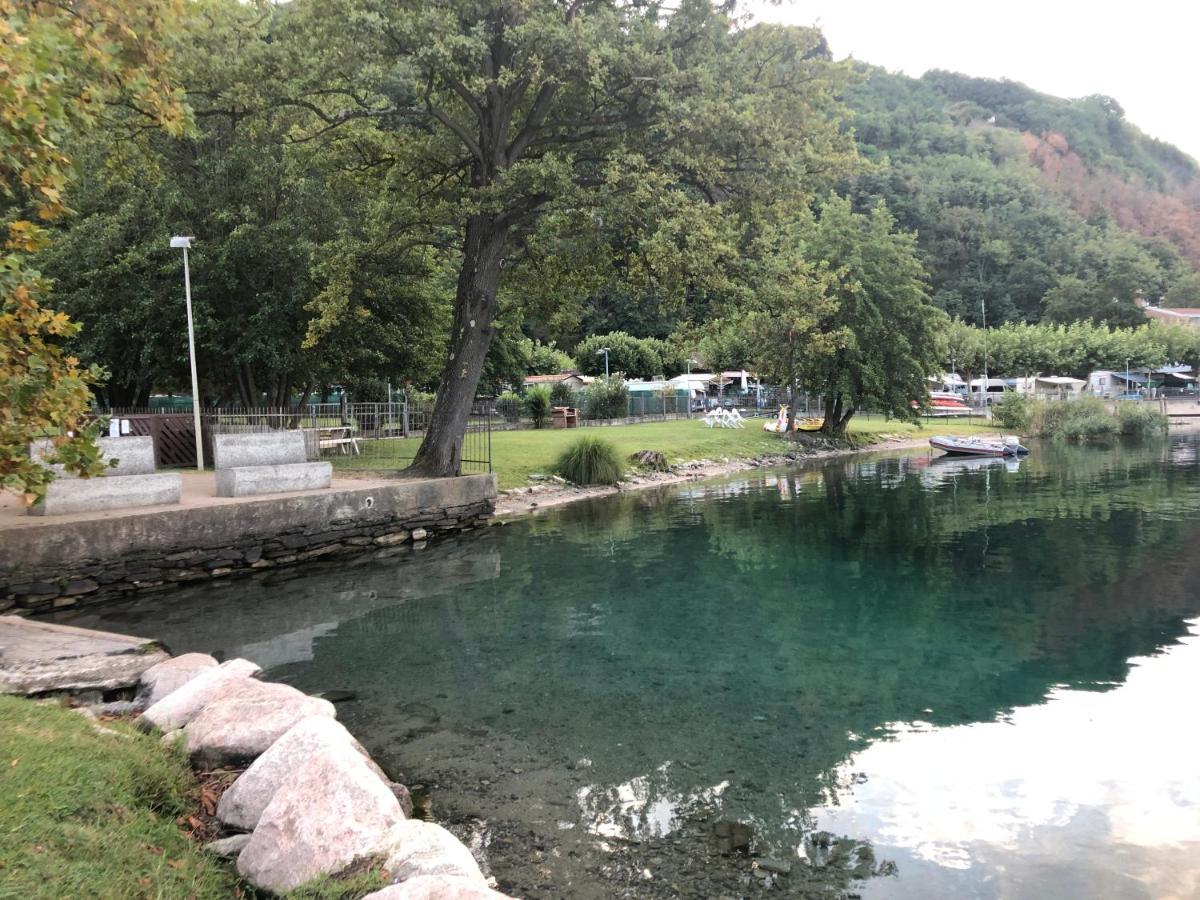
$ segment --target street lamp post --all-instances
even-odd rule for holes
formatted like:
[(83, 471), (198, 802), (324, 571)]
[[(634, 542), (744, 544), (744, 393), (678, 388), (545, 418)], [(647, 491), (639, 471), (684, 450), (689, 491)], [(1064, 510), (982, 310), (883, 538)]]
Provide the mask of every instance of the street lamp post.
[(692, 360), (689, 354), (686, 360), (685, 405), (686, 403), (686, 417), (691, 419), (691, 368)]
[(188, 252), (193, 238), (189, 236), (173, 236), (170, 241), (170, 247), (183, 250), (185, 297), (192, 392), (197, 465), (197, 469), (202, 471), (204, 467), (200, 409), (200, 401), (194, 342), (193, 318), (191, 300)]
[(981, 329), (983, 344), (983, 390), (982, 399), (984, 416), (987, 417), (987, 406), (990, 387), (990, 383), (988, 374), (987, 345), (986, 299), (981, 299)]
[(597, 351), (596, 355), (604, 354), (605, 366), (605, 380), (607, 383), (610, 379), (609, 374), (609, 354), (610, 348), (604, 347)]
[(1131, 359), (1127, 357), (1126, 378), (1125, 384), (1126, 388), (1125, 393), (1128, 394), (1132, 393), (1131, 383), (1131, 376), (1130, 367)]

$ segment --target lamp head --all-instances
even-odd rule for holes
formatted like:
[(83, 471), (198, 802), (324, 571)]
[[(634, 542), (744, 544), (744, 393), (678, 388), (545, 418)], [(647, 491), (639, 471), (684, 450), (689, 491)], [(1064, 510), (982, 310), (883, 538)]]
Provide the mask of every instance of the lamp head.
[(188, 249), (192, 247), (191, 243), (194, 238), (191, 236), (173, 236), (170, 240), (170, 246), (174, 249)]

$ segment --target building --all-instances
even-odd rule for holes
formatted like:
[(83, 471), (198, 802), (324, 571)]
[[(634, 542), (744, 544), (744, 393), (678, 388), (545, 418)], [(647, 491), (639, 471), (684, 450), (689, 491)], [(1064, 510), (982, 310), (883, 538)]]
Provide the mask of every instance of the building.
[(1181, 325), (1192, 327), (1200, 327), (1200, 308), (1180, 308), (1158, 307), (1147, 304), (1144, 300), (1137, 300), (1137, 304), (1143, 311), (1147, 318), (1161, 321), (1165, 323)]
[(1135, 370), (1124, 371), (1104, 370), (1098, 370), (1089, 374), (1087, 386), (1088, 393), (1103, 397), (1110, 398), (1138, 394), (1146, 390), (1149, 386), (1150, 379), (1146, 373)]
[(1056, 400), (1068, 400), (1075, 399), (1082, 395), (1089, 382), (1085, 380), (1066, 376), (1038, 375), (1032, 377), (1015, 379), (1014, 389), (1018, 392), (1030, 395), (1037, 399)]
[(573, 391), (581, 391), (595, 379), (572, 372), (554, 374), (544, 375), (527, 375), (523, 380), (523, 387), (526, 389), (537, 386), (552, 388), (557, 384), (564, 383)]

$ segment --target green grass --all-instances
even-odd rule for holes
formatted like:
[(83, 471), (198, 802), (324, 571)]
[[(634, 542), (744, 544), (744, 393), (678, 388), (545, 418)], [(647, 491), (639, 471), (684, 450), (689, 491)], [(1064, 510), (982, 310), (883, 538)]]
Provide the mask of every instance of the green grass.
[[(662, 451), (671, 464), (701, 459), (741, 459), (788, 452), (788, 445), (784, 438), (762, 431), (763, 418), (748, 420), (744, 429), (706, 428), (699, 419), (649, 422), (623, 426), (506, 431), (492, 433), (492, 460), (501, 490), (526, 485), (531, 474), (552, 474), (558, 458), (578, 436), (586, 434), (602, 437), (615, 445), (622, 460), (638, 450), (650, 449)], [(890, 438), (921, 438), (936, 434), (957, 434), (995, 432), (995, 428), (978, 420), (968, 422), (945, 419), (927, 420), (915, 425), (874, 418), (855, 417), (851, 422), (850, 436), (855, 442), (866, 444)], [(332, 456), (335, 469), (349, 468), (368, 469), (373, 466), (369, 457)], [(394, 439), (403, 448), (397, 454), (410, 457), (415, 454), (420, 439)]]
[(175, 819), (194, 809), (194, 783), (184, 757), (161, 748), (158, 739), (120, 723), (103, 723), (123, 736), (99, 734), (85, 717), (61, 706), (0, 696), (0, 898), (51, 898), (74, 897), (117, 898), (227, 898), (240, 896), (238, 880), (230, 867), (205, 853), (185, 835)]

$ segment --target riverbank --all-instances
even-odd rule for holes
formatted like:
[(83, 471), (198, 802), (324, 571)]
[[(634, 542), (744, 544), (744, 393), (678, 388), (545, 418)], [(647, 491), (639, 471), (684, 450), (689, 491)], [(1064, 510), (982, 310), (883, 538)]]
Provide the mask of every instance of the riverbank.
[[(627, 492), (714, 478), (754, 469), (842, 457), (868, 452), (904, 451), (928, 446), (928, 437), (914, 438), (880, 433), (878, 440), (862, 443), (833, 441), (822, 438), (809, 439), (797, 444), (796, 448), (786, 453), (770, 453), (742, 458), (706, 459), (691, 460), (675, 464), (666, 472), (635, 472), (617, 485), (581, 487), (552, 476), (534, 476), (533, 484), (500, 492), (496, 504), (495, 519), (505, 520), (576, 502)], [(986, 434), (981, 428), (977, 433)]]
[(393, 781), (339, 721), (331, 696), (308, 695), (286, 684), (259, 679), (263, 669), (244, 657), (221, 662), (202, 652), (169, 657), (158, 643), (131, 636), (4, 617), (0, 619), (0, 761), (0, 788), (6, 800), (0, 820), (0, 867), (7, 897), (138, 896), (211, 898), (278, 895), (295, 900), (407, 900), (449, 896), (501, 900), (467, 847), (441, 826), (417, 816), (409, 788)]

